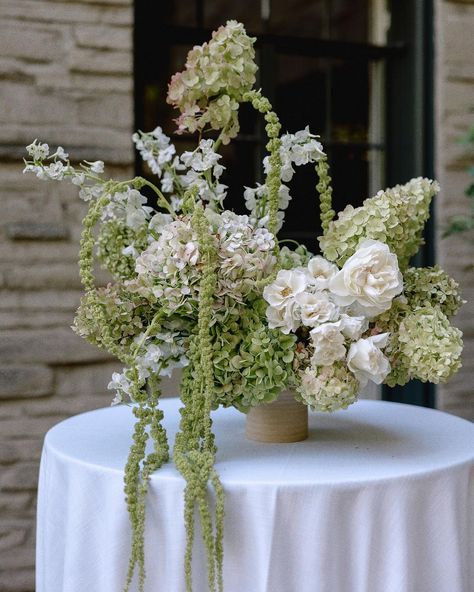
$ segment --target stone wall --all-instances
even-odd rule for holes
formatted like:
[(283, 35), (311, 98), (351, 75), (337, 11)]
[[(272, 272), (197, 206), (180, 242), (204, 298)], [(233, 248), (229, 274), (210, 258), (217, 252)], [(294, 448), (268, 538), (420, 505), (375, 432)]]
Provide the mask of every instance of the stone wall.
[(474, 354), (474, 247), (472, 240), (461, 234), (445, 239), (441, 238), (442, 229), (453, 214), (468, 213), (469, 203), (463, 192), (471, 179), (465, 169), (474, 165), (473, 158), (457, 140), (474, 122), (474, 0), (459, 2), (438, 0), (435, 4), (436, 14), (435, 30), (436, 72), (436, 131), (437, 135), (436, 158), (436, 173), (443, 189), (437, 200), (437, 261), (462, 284), (464, 298), (468, 301), (456, 318), (457, 325), (463, 330), (465, 338), (463, 369), (445, 386), (438, 388), (438, 407), (474, 421), (474, 366), (472, 362)]
[(133, 171), (133, 156), (130, 139), (133, 119), (132, 37), (133, 8), (131, 0), (70, 0), (62, 2), (43, 0), (1, 0), (0, 9), (0, 365), (0, 591), (5, 592), (30, 592), (34, 590), (35, 501), (39, 458), (44, 435), (49, 427), (70, 415), (109, 404), (111, 394), (105, 388), (115, 364), (110, 358), (74, 335), (70, 328), (81, 293), (76, 263), (82, 206), (74, 189), (22, 175), (22, 158), (25, 154), (24, 147), (36, 137), (55, 147), (58, 143), (66, 147), (72, 159), (104, 160), (112, 166), (106, 170), (112, 176), (129, 176)]

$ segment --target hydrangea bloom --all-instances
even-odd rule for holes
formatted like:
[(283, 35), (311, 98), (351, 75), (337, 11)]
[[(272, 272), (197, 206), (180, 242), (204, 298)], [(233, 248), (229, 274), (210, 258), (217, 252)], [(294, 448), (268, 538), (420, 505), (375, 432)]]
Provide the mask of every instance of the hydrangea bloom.
[(248, 36), (242, 24), (232, 20), (214, 32), (210, 41), (194, 48), (189, 52), (184, 71), (176, 74), (172, 77), (169, 87), (167, 101), (182, 112), (178, 120), (179, 130), (192, 132), (203, 129), (207, 126), (217, 130), (228, 130), (223, 139), (224, 143), (236, 136), (239, 129), (237, 114), (239, 104), (243, 99), (244, 94), (251, 89), (255, 81), (256, 66), (253, 46), (255, 39)]
[(462, 299), (459, 292), (459, 284), (438, 266), (423, 268), (411, 268), (407, 269), (404, 275), (404, 293), (408, 300), (410, 307), (416, 308), (427, 306), (439, 306), (443, 313), (449, 317), (455, 315), (463, 303)]
[(437, 182), (422, 178), (416, 178), (403, 185), (398, 185), (390, 189), (378, 192), (375, 197), (365, 200), (361, 207), (355, 208), (349, 205), (339, 214), (336, 220), (330, 222), (328, 230), (319, 239), (320, 245), (325, 257), (341, 265), (355, 252), (361, 239), (373, 239), (387, 244), (391, 251), (397, 255), (401, 269), (406, 267), (411, 256), (417, 252), (422, 240), (422, 230), (429, 216), (429, 208), (432, 197), (440, 190)]
[(315, 369), (309, 367), (301, 373), (300, 378), (301, 382), (297, 388), (297, 392), (303, 402), (308, 405), (313, 409), (317, 411), (329, 412), (346, 408), (357, 400), (360, 387), (359, 383), (355, 376), (350, 372), (345, 364), (341, 362), (337, 362), (332, 365), (325, 366)]

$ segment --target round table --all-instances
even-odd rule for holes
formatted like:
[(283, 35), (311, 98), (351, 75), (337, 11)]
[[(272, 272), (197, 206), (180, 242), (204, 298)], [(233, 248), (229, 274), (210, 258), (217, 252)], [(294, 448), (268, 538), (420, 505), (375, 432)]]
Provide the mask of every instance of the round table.
[[(472, 592), (474, 588), (474, 424), (438, 411), (387, 402), (361, 401), (348, 409), (331, 414), (310, 413), (310, 436), (306, 442), (291, 444), (261, 444), (244, 439), (245, 417), (234, 409), (221, 409), (213, 413), (218, 452), (216, 465), (226, 493), (224, 592)], [(46, 436), (41, 464), (38, 506), (37, 554), (37, 592), (119, 592), (123, 586), (129, 556), (130, 528), (122, 490), (123, 469), (130, 445), (133, 419), (130, 407), (122, 406), (98, 410), (73, 417), (52, 428)], [(184, 592), (183, 559), (185, 544), (182, 495), (184, 482), (171, 462), (152, 475), (147, 507), (146, 556), (147, 592)], [(194, 556), (194, 592), (207, 592), (204, 551), (197, 531)], [(171, 442), (177, 429), (179, 400), (162, 400), (166, 426)]]

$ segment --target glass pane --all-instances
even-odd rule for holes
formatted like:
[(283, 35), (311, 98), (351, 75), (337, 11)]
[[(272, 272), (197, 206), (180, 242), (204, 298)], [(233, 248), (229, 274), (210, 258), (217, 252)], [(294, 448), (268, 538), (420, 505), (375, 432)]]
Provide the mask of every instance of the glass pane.
[(328, 37), (329, 15), (325, 0), (314, 0), (310, 2), (307, 0), (272, 0), (271, 5), (270, 17), (268, 29), (270, 33), (281, 35), (320, 38)]
[(260, 2), (257, 0), (209, 0), (203, 2), (204, 27), (211, 29), (215, 29), (224, 24), (228, 19), (234, 19), (243, 23), (249, 33), (253, 34), (262, 32), (262, 25), (260, 9)]
[(368, 17), (370, 4), (369, 0), (331, 0), (326, 2), (330, 13), (329, 35), (331, 39), (342, 41), (364, 42), (368, 42)]

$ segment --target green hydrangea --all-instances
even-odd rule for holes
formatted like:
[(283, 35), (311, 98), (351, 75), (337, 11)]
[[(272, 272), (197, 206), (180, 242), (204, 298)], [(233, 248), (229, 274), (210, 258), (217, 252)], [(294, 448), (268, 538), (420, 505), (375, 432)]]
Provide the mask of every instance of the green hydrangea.
[[(104, 339), (112, 339), (115, 345), (125, 350), (129, 350), (135, 337), (145, 330), (156, 311), (150, 306), (150, 302), (137, 294), (126, 290), (123, 285), (115, 284), (86, 293), (82, 299), (74, 320), (73, 330), (94, 345), (105, 348), (110, 346)], [(97, 314), (97, 307), (101, 308), (101, 314)]]
[(286, 388), (293, 377), (292, 361), (294, 357), (295, 335), (284, 335), (281, 331), (269, 329), (265, 321), (264, 310), (266, 305), (263, 300), (257, 300), (252, 307), (236, 307), (225, 322), (219, 321), (213, 326), (213, 358), (216, 398), (215, 404), (232, 405), (245, 412), (251, 407), (275, 399), (282, 390)]
[(439, 306), (440, 310), (448, 317), (455, 315), (458, 311), (463, 302), (459, 292), (459, 284), (438, 266), (423, 268), (409, 268), (404, 274), (404, 292), (409, 304), (412, 309), (429, 306)]
[(282, 247), (279, 253), (279, 267), (282, 269), (293, 269), (296, 267), (305, 267), (313, 255), (310, 252), (304, 245), (298, 245), (296, 249), (292, 250), (285, 246)]
[(298, 398), (313, 409), (317, 411), (330, 412), (340, 409), (345, 409), (357, 400), (360, 387), (360, 385), (353, 373), (348, 370), (347, 365), (343, 362), (337, 362), (332, 365), (314, 368), (310, 366), (305, 369), (300, 375), (300, 382), (297, 388)]
[(439, 383), (447, 380), (461, 367), (462, 339), (462, 332), (450, 324), (449, 320), (439, 307), (426, 306), (404, 314), (399, 310), (391, 324), (395, 325), (401, 319), (397, 330), (391, 334), (390, 341), (384, 352), (390, 359), (392, 370), (385, 382), (390, 386), (402, 385), (415, 378), (425, 382)]
[(408, 264), (410, 257), (416, 254), (422, 242), (422, 233), (425, 223), (429, 217), (429, 208), (432, 197), (439, 191), (438, 182), (423, 178), (416, 178), (403, 185), (399, 185), (379, 192), (372, 198), (365, 200), (361, 207), (348, 206), (339, 214), (337, 219), (330, 222), (327, 231), (319, 239), (321, 249), (326, 258), (341, 265), (354, 253), (361, 239), (374, 239), (388, 244), (392, 252), (397, 254), (401, 268), (405, 268)]
[(97, 254), (98, 258), (106, 269), (118, 280), (126, 280), (136, 277), (135, 268), (136, 257), (131, 254), (127, 255), (123, 252), (126, 247), (133, 247), (138, 252), (143, 251), (147, 246), (147, 236), (146, 227), (137, 232), (128, 227), (123, 220), (115, 219), (102, 223), (97, 239)]

